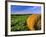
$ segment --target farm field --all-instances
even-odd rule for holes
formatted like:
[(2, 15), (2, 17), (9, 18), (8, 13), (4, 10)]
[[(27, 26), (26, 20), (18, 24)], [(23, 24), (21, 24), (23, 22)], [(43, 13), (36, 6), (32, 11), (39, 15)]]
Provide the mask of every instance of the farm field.
[(26, 25), (26, 21), (28, 17), (29, 16), (31, 15), (18, 15), (12, 14), (11, 17), (11, 31), (25, 31), (29, 30)]
[[(19, 14), (11, 14), (11, 31), (29, 31), (30, 29), (27, 27), (27, 18), (33, 14), (26, 14), (26, 15), (22, 14), (20, 16)], [(38, 26), (39, 26), (39, 28), (36, 28), (36, 30), (40, 30), (40, 26), (41, 25), (40, 22), (38, 22), (39, 25)], [(36, 16), (37, 16), (37, 15)], [(38, 15), (39, 16), (39, 15)], [(34, 19), (33, 19), (34, 20)], [(35, 21), (34, 22), (35, 22)], [(33, 26), (33, 25), (32, 25)], [(36, 26), (35, 27), (36, 27)], [(31, 28), (31, 27), (30, 28)]]

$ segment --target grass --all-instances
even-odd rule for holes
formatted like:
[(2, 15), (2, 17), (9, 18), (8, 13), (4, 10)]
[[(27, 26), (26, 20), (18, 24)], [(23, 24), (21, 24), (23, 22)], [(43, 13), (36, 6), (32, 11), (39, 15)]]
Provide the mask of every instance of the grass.
[(26, 25), (26, 21), (28, 17), (28, 16), (32, 15), (30, 14), (23, 15), (11, 14), (11, 31), (25, 31), (29, 30), (27, 26), (26, 27), (27, 23)]

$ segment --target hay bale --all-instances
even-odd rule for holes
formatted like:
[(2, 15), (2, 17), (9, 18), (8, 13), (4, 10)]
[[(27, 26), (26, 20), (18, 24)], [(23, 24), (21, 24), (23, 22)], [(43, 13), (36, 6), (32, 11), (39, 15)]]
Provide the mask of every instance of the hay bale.
[(30, 30), (35, 30), (34, 25), (37, 25), (38, 20), (40, 19), (41, 15), (37, 14), (33, 14), (27, 18), (27, 25)]

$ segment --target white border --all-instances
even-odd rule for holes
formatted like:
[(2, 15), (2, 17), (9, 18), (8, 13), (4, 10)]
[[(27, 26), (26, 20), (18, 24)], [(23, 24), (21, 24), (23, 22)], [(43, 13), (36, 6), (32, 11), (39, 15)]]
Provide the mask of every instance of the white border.
[[(21, 34), (30, 34), (39, 33), (43, 33), (44, 31), (43, 32), (44, 26), (43, 20), (44, 21), (43, 19), (45, 18), (43, 18), (44, 14), (43, 12), (45, 11), (43, 11), (44, 7), (43, 9), (43, 4), (38, 4), (26, 3), (22, 3), (12, 2), (8, 2), (8, 35), (12, 35), (16, 34), (14, 35)], [(41, 6), (41, 17), (42, 15), (41, 20), (41, 25), (42, 23), (41, 28), (41, 30), (35, 31), (23, 31), (15, 32), (11, 32), (11, 27), (10, 29), (11, 25), (11, 22), (10, 24), (11, 20), (10, 21), (11, 17), (10, 19), (11, 16), (11, 5), (17, 5), (28, 6)]]

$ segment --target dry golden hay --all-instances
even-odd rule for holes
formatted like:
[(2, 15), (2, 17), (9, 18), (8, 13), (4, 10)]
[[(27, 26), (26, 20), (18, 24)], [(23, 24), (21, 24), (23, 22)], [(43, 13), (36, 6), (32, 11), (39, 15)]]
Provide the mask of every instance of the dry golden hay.
[(38, 14), (33, 14), (27, 18), (27, 25), (30, 30), (35, 30), (34, 25), (36, 25), (39, 20), (41, 16)]

